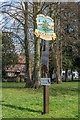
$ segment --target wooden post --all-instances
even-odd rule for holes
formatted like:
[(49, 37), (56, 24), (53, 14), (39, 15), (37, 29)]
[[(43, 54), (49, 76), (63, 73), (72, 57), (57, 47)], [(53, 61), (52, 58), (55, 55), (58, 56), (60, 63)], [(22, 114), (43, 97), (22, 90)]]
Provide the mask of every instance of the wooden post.
[(44, 110), (43, 114), (49, 114), (49, 86), (43, 86), (44, 88), (43, 94), (44, 106), (43, 110)]

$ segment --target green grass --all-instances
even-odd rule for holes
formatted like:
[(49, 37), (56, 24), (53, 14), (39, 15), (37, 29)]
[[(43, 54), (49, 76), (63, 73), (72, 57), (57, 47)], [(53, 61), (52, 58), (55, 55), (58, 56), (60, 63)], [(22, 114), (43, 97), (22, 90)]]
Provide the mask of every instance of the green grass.
[(51, 113), (43, 115), (41, 114), (43, 110), (43, 86), (39, 89), (24, 88), (25, 84), (26, 83), (2, 83), (3, 88), (2, 89), (2, 112), (3, 118), (77, 118), (78, 116), (78, 82), (64, 82), (61, 84), (52, 84), (49, 88), (49, 112)]
[(5, 83), (6, 82), (2, 83), (2, 87), (8, 87), (8, 88), (12, 87), (10, 88), (14, 87), (19, 88), (20, 87), (24, 87), (25, 85), (25, 83), (24, 82), (20, 83), (22, 82), (18, 83), (14, 82), (7, 82)]

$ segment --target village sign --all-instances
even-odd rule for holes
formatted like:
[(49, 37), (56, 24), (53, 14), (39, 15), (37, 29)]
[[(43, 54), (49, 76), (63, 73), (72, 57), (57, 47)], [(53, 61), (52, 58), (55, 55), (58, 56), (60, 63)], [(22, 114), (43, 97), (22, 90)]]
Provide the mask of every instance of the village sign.
[(54, 23), (52, 18), (48, 16), (44, 16), (43, 14), (39, 14), (38, 16), (37, 14), (36, 22), (36, 26), (35, 33), (36, 37), (39, 37), (44, 40), (55, 40), (56, 36), (56, 34), (54, 32)]

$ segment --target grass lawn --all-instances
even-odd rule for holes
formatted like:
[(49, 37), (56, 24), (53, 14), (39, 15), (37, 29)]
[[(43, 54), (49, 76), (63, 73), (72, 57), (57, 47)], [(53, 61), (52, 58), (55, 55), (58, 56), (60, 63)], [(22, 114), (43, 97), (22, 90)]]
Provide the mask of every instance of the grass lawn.
[(3, 118), (78, 118), (78, 82), (64, 82), (61, 84), (52, 84), (49, 88), (49, 114), (42, 115), (41, 112), (43, 112), (43, 86), (39, 89), (37, 90), (29, 88), (24, 88), (25, 84), (26, 83), (2, 83), (3, 88), (2, 89), (2, 114)]

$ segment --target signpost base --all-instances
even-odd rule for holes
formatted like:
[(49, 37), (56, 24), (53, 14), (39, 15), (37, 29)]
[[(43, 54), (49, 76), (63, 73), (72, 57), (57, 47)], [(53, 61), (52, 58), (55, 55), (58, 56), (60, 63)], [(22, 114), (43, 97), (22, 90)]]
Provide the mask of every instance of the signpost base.
[(44, 90), (43, 94), (43, 98), (44, 104), (43, 114), (49, 114), (49, 86), (42, 86), (44, 87), (43, 91)]

